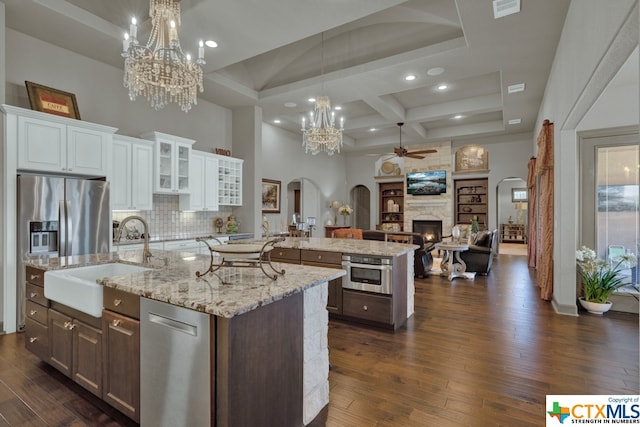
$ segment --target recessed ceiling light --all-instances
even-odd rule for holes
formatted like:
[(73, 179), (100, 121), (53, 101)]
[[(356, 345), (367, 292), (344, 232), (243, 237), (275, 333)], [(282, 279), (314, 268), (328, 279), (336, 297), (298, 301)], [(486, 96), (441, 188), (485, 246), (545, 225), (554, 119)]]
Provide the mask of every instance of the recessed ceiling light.
[(369, 131), (372, 132), (376, 131), (378, 129), (374, 128), (370, 128)]
[(519, 118), (515, 119), (512, 119), (508, 120), (508, 124), (510, 125), (514, 125), (519, 124), (523, 121)]
[(279, 119), (275, 119), (274, 118), (273, 123), (278, 124), (282, 123), (281, 122)]
[(448, 85), (446, 84), (441, 84), (437, 86), (437, 89), (441, 91), (445, 91), (444, 90), (448, 89)]
[(284, 103), (284, 106), (289, 108), (293, 108), (297, 106), (298, 105), (294, 102), (288, 102)]
[(205, 40), (205, 45), (211, 48), (215, 48), (218, 47), (218, 43), (212, 40), (207, 40), (206, 42)]
[(309, 99), (308, 97), (308, 102), (309, 102), (311, 103), (316, 101), (316, 99), (312, 97), (310, 97)]
[(335, 106), (334, 109), (340, 111), (338, 110), (342, 110), (342, 107), (340, 106)]
[(406, 81), (412, 81), (416, 79), (416, 76), (412, 74), (408, 75), (405, 78)]
[(465, 117), (462, 115), (456, 115), (451, 118), (456, 119), (461, 119)]
[(427, 72), (428, 75), (432, 76), (436, 76), (441, 74), (444, 72), (444, 68), (440, 67), (436, 67), (429, 69)]
[(525, 83), (518, 83), (520, 84), (516, 84), (510, 85), (508, 87), (508, 93), (510, 94), (524, 91), (525, 89)]

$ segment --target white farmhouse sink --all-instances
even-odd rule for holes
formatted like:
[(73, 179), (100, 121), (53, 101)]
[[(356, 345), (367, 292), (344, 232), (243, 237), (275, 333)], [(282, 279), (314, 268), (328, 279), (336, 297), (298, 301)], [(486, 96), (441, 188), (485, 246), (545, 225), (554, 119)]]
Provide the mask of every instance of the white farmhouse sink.
[(107, 277), (124, 275), (150, 270), (150, 268), (121, 263), (110, 263), (92, 266), (46, 271), (44, 277), (44, 293), (45, 297), (100, 319), (102, 313), (103, 303), (103, 286), (95, 282), (99, 279)]

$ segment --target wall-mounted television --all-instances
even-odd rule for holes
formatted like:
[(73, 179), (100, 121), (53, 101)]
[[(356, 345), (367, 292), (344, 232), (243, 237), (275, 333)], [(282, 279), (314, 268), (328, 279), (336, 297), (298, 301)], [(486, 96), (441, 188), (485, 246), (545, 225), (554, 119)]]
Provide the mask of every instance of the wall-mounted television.
[(411, 172), (406, 172), (407, 188), (407, 194), (416, 196), (421, 195), (439, 195), (445, 193), (447, 188), (446, 181), (446, 170), (435, 170), (433, 171)]

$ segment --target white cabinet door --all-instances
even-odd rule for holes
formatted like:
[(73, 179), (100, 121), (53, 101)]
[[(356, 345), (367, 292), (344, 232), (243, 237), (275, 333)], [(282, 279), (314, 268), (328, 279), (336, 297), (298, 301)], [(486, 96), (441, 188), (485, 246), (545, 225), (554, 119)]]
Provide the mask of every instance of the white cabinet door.
[(98, 176), (106, 176), (110, 157), (109, 148), (112, 136), (99, 131), (71, 126), (67, 126), (67, 171), (77, 174), (93, 175)]
[(112, 209), (117, 210), (126, 210), (130, 209), (131, 203), (131, 174), (132, 170), (131, 161), (131, 143), (120, 140), (114, 136), (113, 147), (113, 160), (112, 173), (110, 183), (110, 197)]
[(164, 250), (171, 251), (178, 251), (196, 253), (201, 253), (201, 249), (206, 247), (203, 243), (197, 242), (194, 240), (182, 240), (180, 241), (172, 241), (164, 242)]
[(18, 121), (18, 169), (29, 170), (57, 172), (66, 172), (67, 144), (67, 126), (63, 124), (27, 117), (19, 116)]
[(176, 187), (175, 189), (178, 194), (189, 194), (190, 190), (190, 175), (189, 171), (191, 159), (191, 145), (183, 143), (177, 142), (175, 144), (174, 172)]
[(124, 136), (116, 135), (113, 142), (113, 163), (111, 181), (111, 196), (112, 210), (152, 210), (153, 204), (153, 143), (148, 141)]
[(218, 211), (218, 198), (217, 189), (218, 179), (217, 175), (218, 171), (218, 162), (216, 157), (212, 154), (199, 151), (193, 150), (191, 154), (190, 169), (190, 193), (185, 195), (180, 194), (179, 207), (181, 211)]
[(218, 192), (218, 159), (212, 155), (208, 155), (205, 157), (204, 168), (203, 184), (204, 192), (203, 190), (204, 200), (204, 210), (211, 211), (218, 211), (219, 207)]
[(131, 204), (133, 209), (138, 210), (152, 210), (153, 206), (153, 146), (145, 142), (141, 142), (132, 144), (131, 151), (132, 164), (131, 181)]

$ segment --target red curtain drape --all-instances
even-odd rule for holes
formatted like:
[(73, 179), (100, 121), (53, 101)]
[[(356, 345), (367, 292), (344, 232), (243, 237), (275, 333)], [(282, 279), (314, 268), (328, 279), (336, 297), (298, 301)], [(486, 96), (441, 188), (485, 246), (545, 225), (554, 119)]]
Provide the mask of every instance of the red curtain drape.
[(550, 300), (553, 294), (553, 216), (554, 208), (553, 199), (554, 177), (553, 173), (554, 159), (554, 124), (545, 119), (537, 141), (538, 153), (536, 164), (536, 175), (538, 179), (539, 188), (538, 215), (536, 241), (536, 263), (538, 271), (538, 283), (541, 299)]
[(535, 268), (537, 259), (536, 256), (537, 240), (536, 236), (537, 230), (536, 222), (537, 218), (537, 187), (536, 164), (536, 158), (532, 157), (528, 163), (528, 175), (527, 179), (528, 197), (528, 222), (528, 244), (527, 248), (528, 260), (528, 266)]

